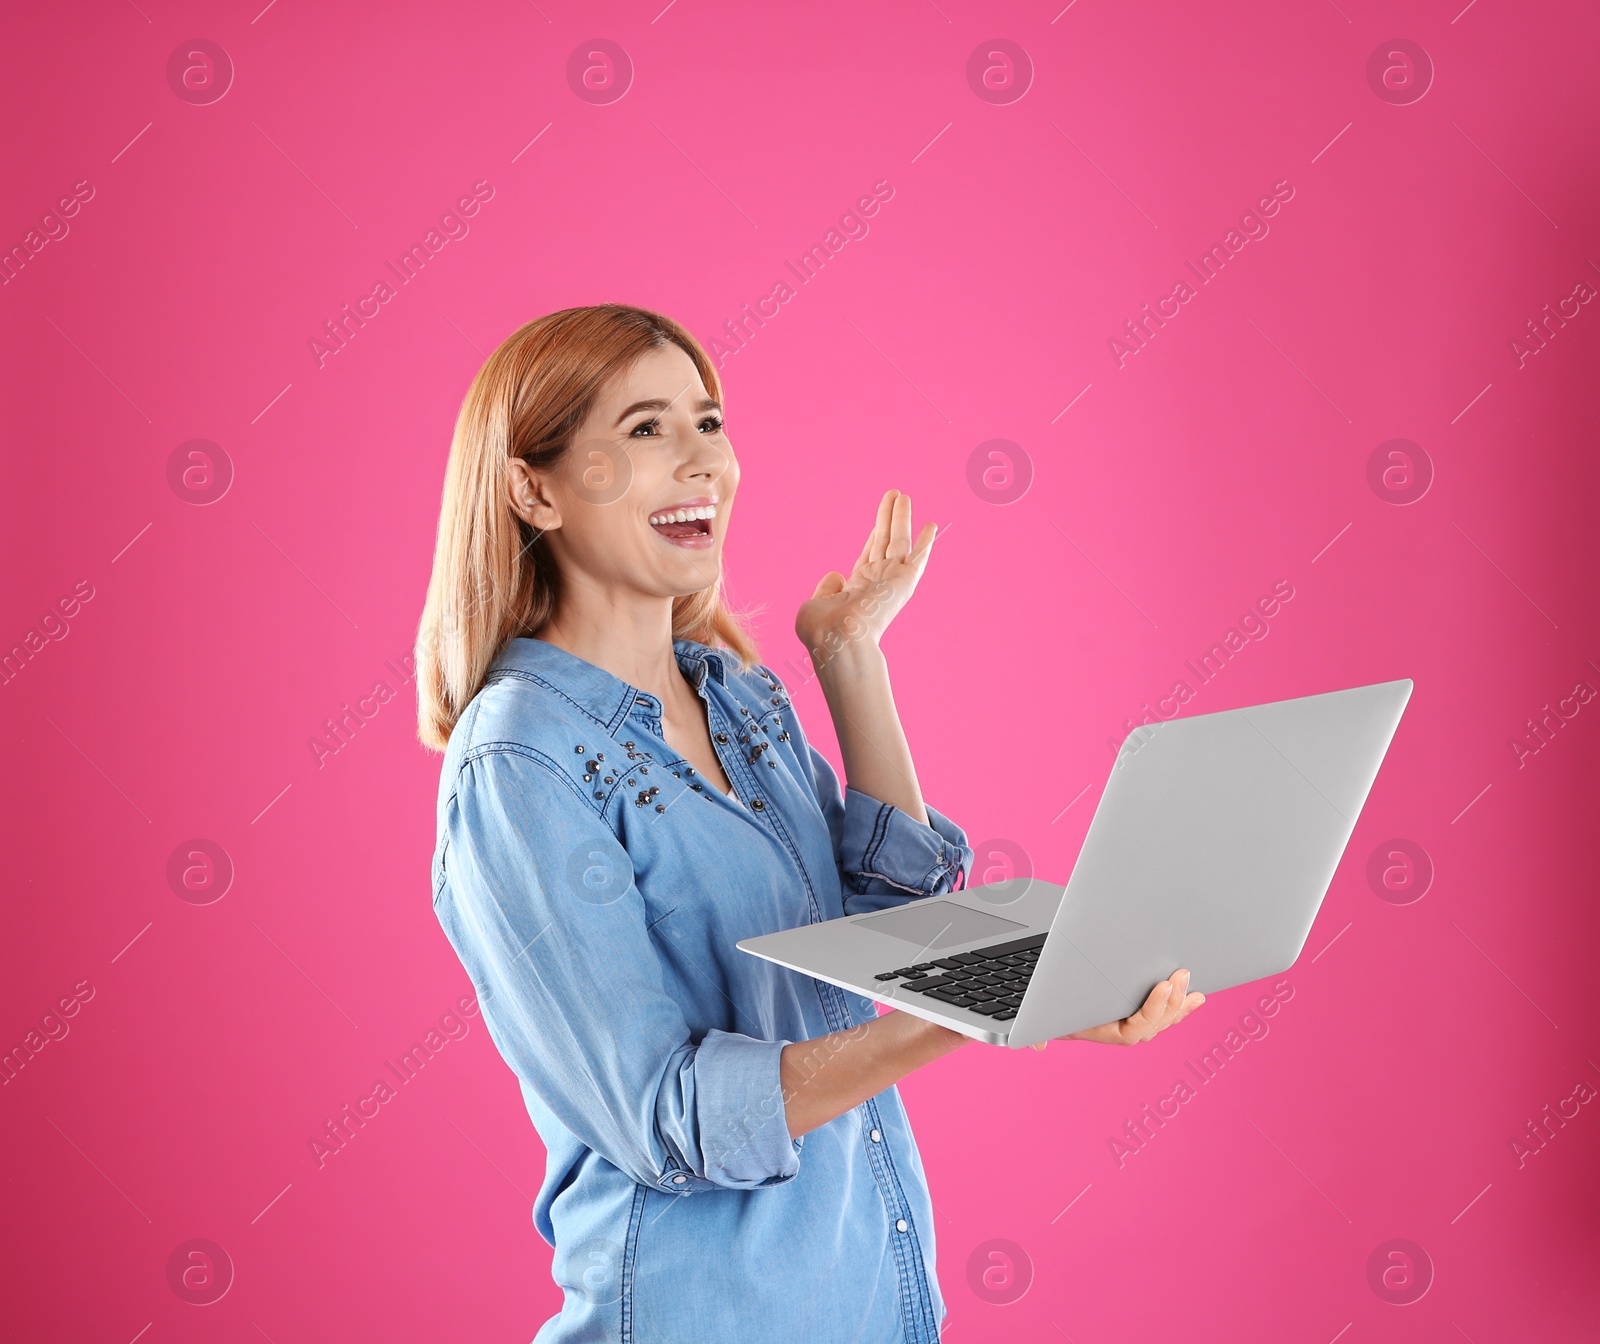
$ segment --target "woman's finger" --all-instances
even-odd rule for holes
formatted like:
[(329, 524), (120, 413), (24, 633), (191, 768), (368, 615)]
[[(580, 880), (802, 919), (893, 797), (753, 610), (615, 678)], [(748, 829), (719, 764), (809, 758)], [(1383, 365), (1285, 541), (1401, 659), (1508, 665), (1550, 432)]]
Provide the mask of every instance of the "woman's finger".
[(1187, 969), (1180, 969), (1171, 977), (1172, 989), (1167, 1007), (1165, 1025), (1170, 1025), (1181, 1011), (1187, 993), (1190, 976)]
[(1152, 989), (1144, 1004), (1128, 1021), (1134, 1039), (1142, 1042), (1151, 1038), (1160, 1030), (1164, 1022), (1173, 986), (1171, 980), (1163, 980)]
[(880, 538), (885, 523), (885, 507), (889, 491), (881, 499), (875, 514), (874, 523), (868, 534), (852, 571), (852, 575), (866, 564), (881, 556), (882, 552)]
[(1172, 985), (1164, 1010), (1160, 1019), (1155, 1025), (1151, 1035), (1157, 1034), (1180, 1021), (1191, 1011), (1190, 999), (1199, 999), (1203, 1002), (1203, 996), (1192, 995), (1188, 994), (1189, 975), (1186, 970), (1181, 970), (1173, 974), (1168, 983)]
[(1175, 973), (1162, 983), (1167, 986), (1167, 991), (1160, 1000), (1157, 1013), (1150, 1025), (1146, 1039), (1151, 1039), (1172, 1023), (1174, 1015), (1182, 1001), (1184, 990), (1184, 982), (1181, 973)]
[(890, 532), (890, 528), (895, 502), (899, 494), (898, 490), (890, 489), (881, 498), (873, 530), (870, 537), (865, 559), (869, 562), (883, 559), (886, 553)]
[(812, 596), (813, 600), (824, 597), (836, 595), (846, 586), (846, 581), (842, 575), (836, 571), (829, 571), (819, 582)]
[(909, 554), (911, 547), (911, 496), (902, 493), (893, 501), (888, 542), (885, 557), (890, 560), (904, 560)]

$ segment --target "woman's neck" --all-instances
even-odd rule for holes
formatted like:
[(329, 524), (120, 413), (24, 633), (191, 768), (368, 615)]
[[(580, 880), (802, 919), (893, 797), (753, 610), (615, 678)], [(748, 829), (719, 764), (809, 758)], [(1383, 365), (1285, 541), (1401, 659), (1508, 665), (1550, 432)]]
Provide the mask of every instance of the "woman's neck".
[(649, 609), (635, 608), (631, 613), (608, 606), (603, 612), (587, 613), (564, 609), (547, 621), (534, 636), (598, 667), (669, 704), (679, 704), (687, 685), (676, 660), (671, 627), (671, 601), (667, 600)]

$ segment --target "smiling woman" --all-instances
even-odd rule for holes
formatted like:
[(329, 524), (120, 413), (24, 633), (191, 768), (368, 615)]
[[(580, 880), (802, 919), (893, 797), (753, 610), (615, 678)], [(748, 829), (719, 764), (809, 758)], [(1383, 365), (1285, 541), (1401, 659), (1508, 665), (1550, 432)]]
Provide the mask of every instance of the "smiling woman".
[[(456, 427), (417, 659), (421, 738), (443, 752), (432, 875), (434, 911), (476, 989), (486, 1023), (548, 1152), (533, 1224), (550, 1246), (563, 1309), (538, 1332), (540, 1344), (606, 1340), (937, 1341), (944, 1312), (925, 1172), (895, 1083), (970, 1038), (905, 1012), (879, 1016), (871, 999), (735, 950), (741, 938), (900, 906), (959, 888), (974, 855), (961, 828), (923, 800), (879, 641), (922, 577), (937, 531), (928, 523), (913, 545), (910, 498), (889, 489), (849, 575), (829, 570), (795, 616), (837, 730), (849, 785), (808, 741), (788, 692), (721, 598), (722, 554), (740, 478), (714, 369), (695, 339), (667, 317), (607, 304), (553, 314), (521, 328), (493, 353), (470, 387)], [(1144, 1010), (1092, 1039), (1145, 1040), (1194, 1005), (1165, 983)]]
[[(459, 416), (447, 469), (435, 560), (419, 636), (420, 737), (429, 747), (444, 751), (451, 731), (506, 639), (544, 629), (555, 613), (563, 573), (576, 582), (598, 565), (600, 581), (634, 571), (653, 515), (681, 503), (688, 491), (668, 480), (653, 481), (653, 497), (644, 500), (645, 476), (659, 474), (664, 459), (643, 449), (661, 438), (661, 415), (675, 405), (680, 416), (689, 380), (698, 388), (697, 432), (722, 436), (719, 375), (692, 336), (664, 316), (620, 305), (560, 311), (522, 326), (493, 353), (472, 383)], [(719, 556), (674, 577), (670, 616), (671, 636), (725, 645), (748, 667), (757, 657), (754, 641), (722, 600)], [(588, 424), (601, 387), (619, 374), (635, 385), (657, 378), (666, 360), (668, 396), (630, 397), (607, 423)], [(613, 554), (620, 539), (611, 529), (616, 504), (645, 510), (626, 554)], [(719, 501), (724, 532), (739, 471), (729, 451)], [(530, 505), (537, 481), (545, 496)], [(648, 357), (648, 376), (635, 366)]]

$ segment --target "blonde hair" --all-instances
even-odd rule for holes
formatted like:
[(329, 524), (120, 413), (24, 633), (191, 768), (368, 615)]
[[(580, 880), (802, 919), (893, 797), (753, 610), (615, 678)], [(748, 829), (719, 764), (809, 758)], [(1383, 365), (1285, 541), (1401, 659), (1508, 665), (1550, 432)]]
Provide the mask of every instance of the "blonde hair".
[[(688, 331), (663, 315), (628, 305), (605, 304), (555, 312), (520, 326), (488, 357), (468, 388), (455, 427), (445, 478), (434, 560), (415, 650), (420, 740), (431, 749), (443, 751), (462, 712), (477, 693), (495, 657), (514, 636), (535, 634), (554, 613), (560, 591), (559, 573), (538, 532), (511, 510), (508, 465), (514, 456), (541, 473), (560, 467), (605, 382), (651, 349), (675, 344), (690, 356), (710, 397), (722, 400), (721, 382), (708, 356)], [(743, 668), (754, 666), (759, 656), (745, 617), (725, 605), (720, 561), (717, 580), (702, 591), (673, 599), (672, 635), (736, 652)]]

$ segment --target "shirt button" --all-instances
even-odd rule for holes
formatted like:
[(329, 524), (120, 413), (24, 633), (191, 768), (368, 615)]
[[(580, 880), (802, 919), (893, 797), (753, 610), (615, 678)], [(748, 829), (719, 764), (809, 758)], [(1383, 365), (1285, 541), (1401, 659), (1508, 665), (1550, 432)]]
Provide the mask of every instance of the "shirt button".
[(673, 1177), (673, 1182), (676, 1184), (685, 1184), (687, 1179), (685, 1175), (680, 1174)]
[(881, 1133), (876, 1127), (870, 1131), (871, 1142), (880, 1143), (882, 1138)]
[(896, 1230), (903, 1233), (908, 1230), (908, 1223), (904, 1218), (897, 1220), (896, 1225)]
[(765, 807), (764, 801), (760, 798), (752, 799), (751, 806), (755, 811), (763, 811)]

